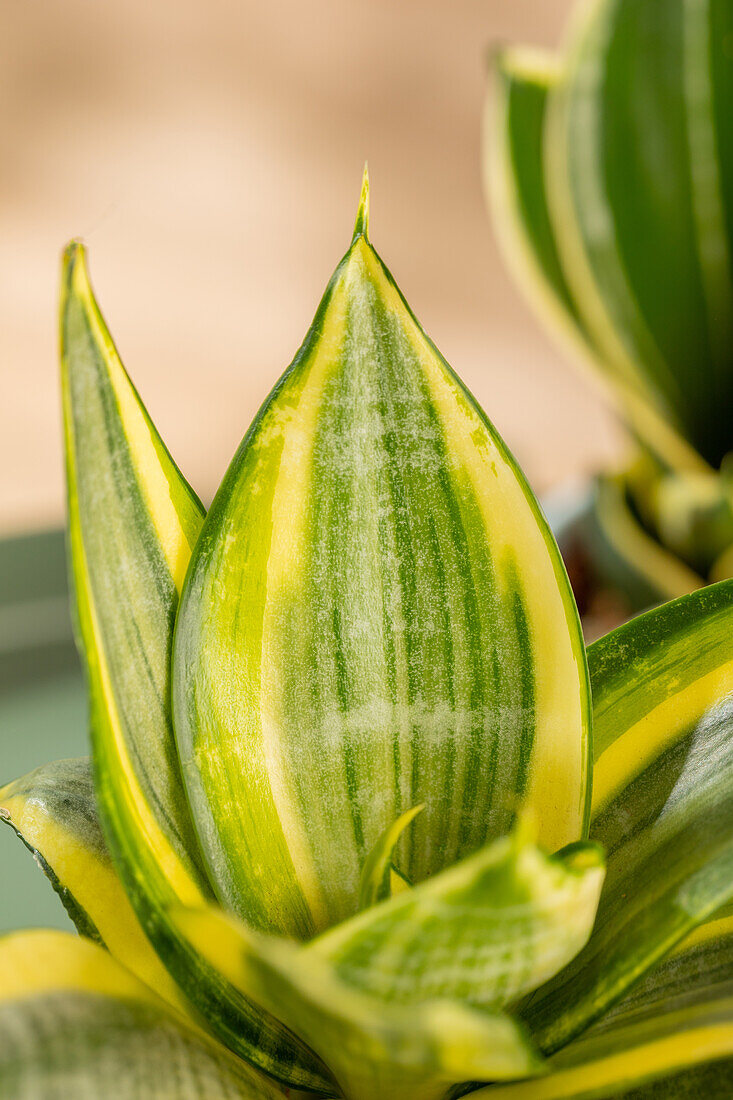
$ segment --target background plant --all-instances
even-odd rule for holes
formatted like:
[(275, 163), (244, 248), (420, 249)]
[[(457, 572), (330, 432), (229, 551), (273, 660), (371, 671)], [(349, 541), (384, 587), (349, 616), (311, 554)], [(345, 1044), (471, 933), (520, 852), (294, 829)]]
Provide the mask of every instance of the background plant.
[(486, 1097), (615, 1096), (626, 1089), (730, 1091), (733, 1047), (730, 902), (733, 897), (733, 581), (658, 608), (584, 650), (576, 609), (556, 545), (526, 482), (497, 433), (422, 331), (369, 240), (366, 185), (351, 245), (330, 282), (305, 342), (247, 432), (207, 516), (171, 459), (119, 360), (89, 285), (83, 248), (75, 242), (64, 255), (61, 346), (69, 503), (69, 541), (79, 638), (89, 682), (93, 761), (60, 761), (5, 786), (1, 814), (38, 858), (82, 934), (19, 933), (0, 939), (0, 1097), (276, 1097), (285, 1086), (325, 1096), (447, 1098), (487, 1081)]
[(733, 573), (733, 513), (730, 468), (733, 397), (733, 64), (730, 50), (733, 10), (730, 0), (648, 0), (595, 0), (581, 5), (561, 58), (512, 47), (494, 55), (496, 101), (487, 115), (485, 150), (487, 184), (497, 232), (523, 291), (599, 381), (620, 412), (637, 444), (636, 452), (624, 470), (598, 477), (592, 511), (580, 533), (602, 579), (623, 589), (634, 609), (681, 594)]

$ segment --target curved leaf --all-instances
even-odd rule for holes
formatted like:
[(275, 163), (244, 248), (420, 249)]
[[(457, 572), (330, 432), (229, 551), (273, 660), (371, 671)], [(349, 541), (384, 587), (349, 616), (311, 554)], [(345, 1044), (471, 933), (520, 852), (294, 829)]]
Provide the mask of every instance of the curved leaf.
[(224, 1100), (276, 1100), (284, 1094), (224, 1049), (195, 1030), (95, 945), (62, 932), (32, 931), (0, 938), (0, 1099), (17, 1100), (72, 1096), (77, 1100), (93, 1100), (114, 1095), (115, 1100), (205, 1100), (215, 1096)]
[(595, 763), (591, 835), (606, 847), (609, 862), (596, 923), (589, 944), (562, 973), (531, 997), (522, 1012), (543, 1051), (555, 1051), (604, 1013), (659, 960), (733, 896), (733, 582), (723, 582), (651, 611), (599, 640), (588, 650), (594, 696)]
[(626, 371), (640, 370), (668, 416), (714, 467), (731, 447), (729, 408), (733, 400), (733, 285), (731, 262), (733, 195), (733, 150), (729, 122), (733, 99), (733, 86), (726, 43), (733, 30), (733, 12), (726, 0), (704, 0), (683, 4), (676, 0), (608, 0), (592, 5), (573, 42), (563, 79), (552, 95), (546, 139), (550, 208), (563, 270), (583, 319), (605, 359)]
[(505, 257), (520, 286), (544, 321), (559, 335), (578, 363), (619, 407), (635, 432), (666, 465), (677, 469), (706, 470), (707, 465), (657, 409), (642, 376), (629, 362), (605, 355), (587, 327), (564, 273), (549, 206), (545, 140), (548, 105), (562, 77), (560, 62), (551, 55), (528, 49), (499, 50), (494, 59), (495, 81), (487, 100), (483, 163), (488, 203), (493, 213), (493, 225)]
[(696, 1095), (704, 1098), (728, 1096), (733, 1086), (733, 923), (730, 907), (694, 931), (663, 963), (653, 969), (627, 996), (598, 1023), (549, 1062), (550, 1074), (540, 1081), (482, 1090), (471, 1095), (499, 1100), (588, 1100), (622, 1096), (673, 1099)]
[(645, 529), (630, 502), (626, 477), (622, 475), (603, 475), (596, 478), (591, 509), (585, 518), (582, 536), (591, 556), (593, 567), (602, 583), (620, 588), (630, 602), (633, 609), (640, 610), (660, 602), (674, 599), (704, 586), (704, 579), (667, 549)]
[(328, 1083), (308, 1051), (196, 957), (196, 952), (170, 926), (165, 910), (173, 903), (202, 904), (211, 895), (191, 826), (170, 720), (169, 685), (172, 629), (184, 573), (202, 521), (203, 509), (171, 460), (123, 368), (92, 293), (80, 244), (72, 244), (65, 255), (61, 307), (62, 374), (65, 421), (70, 551), (76, 596), (77, 624), (89, 682), (92, 744), (100, 815), (112, 855), (135, 912), (166, 968), (215, 1034), (246, 1059), (291, 1084), (327, 1089)]
[(332, 1070), (348, 1100), (441, 1100), (451, 1084), (467, 1079), (503, 1079), (535, 1074), (542, 1066), (518, 1025), (504, 1014), (475, 1010), (450, 999), (428, 1000), (415, 1005), (397, 1004), (368, 995), (343, 982), (332, 965), (311, 947), (297, 946), (286, 940), (254, 933), (213, 908), (206, 910), (177, 910), (173, 915), (176, 922), (214, 966), (222, 969), (241, 989), (283, 1020), (319, 1053)]
[(48, 878), (80, 933), (104, 945), (125, 966), (168, 1000), (180, 1008), (183, 1003), (178, 990), (159, 960), (140, 926), (112, 863), (97, 815), (91, 766), (87, 759), (69, 759), (45, 765), (0, 789), (0, 820), (6, 821), (29, 849)]
[(404, 830), (424, 807), (418, 806), (406, 811), (381, 834), (368, 856), (361, 873), (358, 908), (362, 910), (389, 898), (393, 892), (399, 892), (399, 884), (404, 883), (393, 865), (394, 850)]
[(554, 850), (584, 833), (588, 787), (588, 702), (584, 652), (574, 602), (554, 540), (523, 477), (499, 436), (422, 331), (367, 237), (365, 191), (355, 237), (326, 291), (306, 340), (249, 430), (218, 492), (192, 560), (177, 621), (173, 660), (173, 702), (176, 732), (194, 819), (220, 899), (255, 926), (305, 938), (356, 912), (363, 861), (385, 828), (410, 806), (426, 807), (399, 843), (398, 864), (411, 881), (419, 881), (506, 831), (519, 805), (535, 813), (544, 846)]
[(329, 960), (342, 980), (385, 1001), (415, 1005), (432, 998), (450, 998), (493, 1011), (524, 995), (560, 970), (585, 945), (592, 930), (604, 873), (602, 855), (596, 845), (579, 842), (555, 856), (546, 856), (530, 842), (523, 827), (391, 901), (373, 908), (321, 935), (308, 948)]

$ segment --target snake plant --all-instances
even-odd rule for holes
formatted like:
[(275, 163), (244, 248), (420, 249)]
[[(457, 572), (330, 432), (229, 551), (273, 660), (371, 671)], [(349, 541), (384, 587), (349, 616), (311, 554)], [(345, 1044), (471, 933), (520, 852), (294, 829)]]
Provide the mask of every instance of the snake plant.
[(733, 3), (729, 0), (587, 0), (580, 6), (562, 57), (511, 47), (493, 55), (495, 72), (485, 134), (486, 179), (497, 234), (520, 285), (578, 361), (596, 377), (625, 420), (638, 445), (626, 468), (599, 477), (592, 509), (580, 531), (599, 576), (625, 592), (631, 609), (674, 597), (733, 574), (733, 126)]
[(92, 758), (48, 764), (0, 789), (0, 812), (44, 869), (81, 934), (29, 930), (0, 938), (0, 1096), (5, 1100), (278, 1098), (293, 1092), (352, 1100), (440, 1100), (470, 1092), (487, 1100), (666, 1095), (728, 1096), (733, 1077), (733, 580), (657, 608), (584, 649), (575, 604), (556, 544), (523, 475), (491, 423), (424, 333), (370, 241), (366, 180), (352, 241), (327, 288), (303, 345), (255, 417), (206, 515), (163, 443), (119, 359), (89, 284), (84, 247), (72, 242), (62, 264), (61, 338), (70, 553), (77, 633), (89, 687)]

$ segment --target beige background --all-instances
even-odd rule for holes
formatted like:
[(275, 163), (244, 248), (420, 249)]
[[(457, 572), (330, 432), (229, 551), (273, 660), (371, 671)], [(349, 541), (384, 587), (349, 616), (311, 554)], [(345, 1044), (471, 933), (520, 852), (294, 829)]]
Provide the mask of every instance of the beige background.
[(95, 287), (128, 369), (179, 464), (204, 499), (209, 500), (256, 408), (296, 351), (334, 266), (349, 243), (364, 158), (369, 158), (372, 182), (372, 238), (428, 332), (476, 394), (524, 465), (537, 491), (597, 466), (619, 445), (610, 418), (531, 316), (503, 269), (483, 206), (478, 163), (486, 47), (495, 40), (557, 44), (571, 4), (568, 0), (324, 0), (255, 3), (251, 0), (0, 0), (0, 513), (1, 531), (30, 529), (61, 520), (63, 501), (55, 320), (58, 254), (68, 237), (81, 234), (89, 244)]

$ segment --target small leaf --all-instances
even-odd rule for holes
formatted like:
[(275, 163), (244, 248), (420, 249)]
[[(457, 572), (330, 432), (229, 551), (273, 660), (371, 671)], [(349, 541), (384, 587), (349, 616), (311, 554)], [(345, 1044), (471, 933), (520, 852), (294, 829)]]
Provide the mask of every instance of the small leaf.
[(270, 1019), (197, 958), (190, 944), (178, 938), (167, 922), (167, 907), (175, 903), (202, 904), (211, 894), (190, 820), (172, 728), (169, 703), (172, 632), (180, 589), (204, 511), (172, 461), (123, 368), (91, 290), (81, 245), (70, 245), (64, 259), (61, 310), (61, 348), (67, 466), (69, 543), (76, 599), (77, 627), (89, 683), (91, 730), (99, 812), (110, 850), (133, 908), (159, 956), (196, 1011), (220, 1039), (245, 1058), (293, 1086), (330, 1087), (313, 1057), (276, 1021)]
[(368, 856), (362, 870), (358, 906), (361, 911), (390, 897), (392, 893), (395, 879), (404, 886), (404, 881), (394, 869), (392, 861), (395, 848), (404, 830), (424, 807), (418, 806), (405, 812), (381, 834)]
[(35, 931), (8, 935), (0, 939), (0, 1099), (5, 1100), (30, 1100), (57, 1097), (91, 1100), (114, 1096), (115, 1100), (205, 1100), (278, 1100), (285, 1093), (199, 1032), (93, 943), (64, 933)]
[(304, 939), (357, 912), (363, 862), (384, 830), (410, 806), (426, 806), (401, 843), (400, 869), (416, 883), (504, 833), (522, 805), (536, 816), (544, 846), (554, 851), (584, 833), (588, 790), (588, 699), (583, 648), (576, 609), (557, 547), (525, 480), (496, 431), (423, 332), (370, 242), (364, 207), (351, 246), (331, 280), (303, 346), (258, 414), (216, 496), (193, 556), (177, 621), (173, 659), (173, 705), (176, 731), (192, 813), (220, 900), (254, 926)]
[(442, 1100), (451, 1084), (468, 1079), (499, 1080), (537, 1073), (542, 1067), (520, 1029), (507, 1015), (474, 1010), (453, 1000), (434, 1000), (406, 1006), (372, 997), (343, 982), (328, 961), (312, 948), (297, 946), (283, 939), (256, 934), (213, 908), (206, 910), (177, 910), (171, 917), (211, 963), (225, 973), (246, 993), (282, 1019), (329, 1064), (347, 1100)]
[(414, 1005), (433, 998), (455, 999), (477, 1007), (496, 1010), (521, 997), (560, 970), (586, 944), (593, 925), (604, 873), (602, 856), (597, 846), (582, 841), (555, 856), (546, 856), (518, 830), (404, 894), (368, 910), (320, 936), (307, 948), (327, 958), (342, 980), (386, 1001)]
[(29, 849), (59, 895), (63, 904), (80, 933), (102, 944), (125, 966), (178, 1008), (184, 1007), (180, 993), (153, 950), (134, 913), (113, 865), (98, 820), (90, 762), (85, 759), (70, 759), (48, 764), (0, 789), (0, 820), (7, 822)]
[(565, 970), (531, 997), (521, 1013), (544, 1051), (555, 1051), (608, 1011), (636, 981), (733, 896), (733, 580), (703, 589), (641, 616), (596, 642), (588, 651), (594, 696), (595, 764), (591, 834), (608, 852), (608, 868), (595, 928), (588, 944)]

